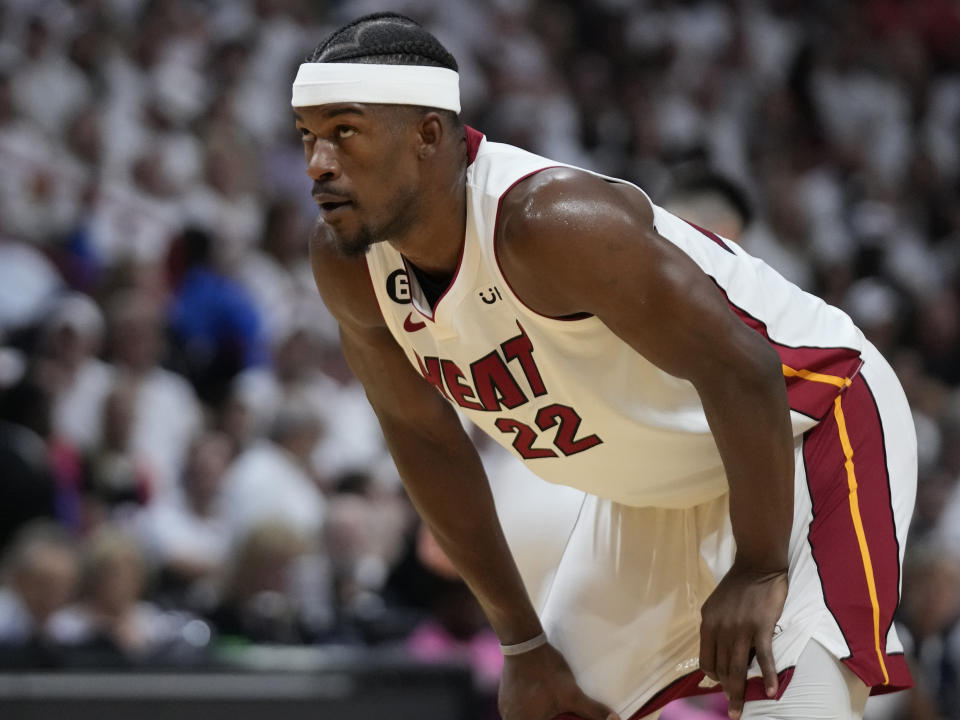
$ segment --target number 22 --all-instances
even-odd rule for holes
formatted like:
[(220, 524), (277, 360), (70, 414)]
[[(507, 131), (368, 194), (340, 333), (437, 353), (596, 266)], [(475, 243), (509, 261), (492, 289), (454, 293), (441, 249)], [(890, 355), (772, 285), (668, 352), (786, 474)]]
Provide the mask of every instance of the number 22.
[[(584, 451), (603, 442), (597, 435), (593, 434), (577, 439), (576, 435), (582, 420), (574, 408), (556, 403), (541, 408), (536, 415), (536, 424), (540, 430), (545, 431), (556, 425), (557, 429), (553, 441), (554, 446), (566, 457)], [(538, 436), (537, 432), (527, 424), (512, 418), (500, 418), (495, 421), (495, 426), (504, 433), (517, 433), (512, 445), (525, 460), (552, 457), (557, 457), (557, 453), (548, 448), (536, 448), (532, 447)]]

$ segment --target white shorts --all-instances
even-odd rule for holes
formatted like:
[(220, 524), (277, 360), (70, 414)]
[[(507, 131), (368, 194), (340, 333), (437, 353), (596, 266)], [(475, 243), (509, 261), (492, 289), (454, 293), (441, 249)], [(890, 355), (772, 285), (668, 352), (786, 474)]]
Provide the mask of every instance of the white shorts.
[[(745, 704), (742, 720), (862, 720), (870, 689), (850, 670), (817, 642), (811, 641), (802, 652), (788, 688), (778, 700), (751, 701)], [(691, 710), (673, 703), (663, 710), (648, 716), (646, 720), (675, 720), (692, 717)], [(699, 718), (716, 718), (715, 712), (705, 710), (695, 715)]]
[[(901, 563), (916, 489), (916, 442), (911, 415), (902, 390), (888, 364), (871, 348), (864, 353), (865, 365), (829, 415), (796, 441), (795, 510), (789, 553), (789, 591), (773, 644), (782, 693), (786, 690), (801, 654), (811, 639), (816, 640), (876, 693), (902, 689), (912, 684), (892, 620), (899, 599)], [(557, 527), (541, 542), (560, 558), (540, 606), (542, 622), (552, 643), (564, 654), (585, 692), (617, 710), (624, 719), (649, 716), (675, 698), (719, 690), (698, 669), (700, 608), (732, 562), (735, 550), (729, 519), (727, 495), (687, 510), (629, 507), (581, 493), (579, 512), (566, 533)], [(756, 661), (748, 671), (747, 701), (765, 698)], [(510, 536), (517, 523), (504, 518), (504, 527), (524, 571), (523, 550)], [(560, 502), (571, 518), (569, 493)], [(526, 527), (532, 523), (531, 508), (526, 506)]]
[(794, 675), (788, 687), (779, 700), (762, 700), (745, 703), (742, 720), (861, 720), (870, 690), (845, 664), (838, 662), (833, 655), (817, 642), (810, 641), (798, 660)]

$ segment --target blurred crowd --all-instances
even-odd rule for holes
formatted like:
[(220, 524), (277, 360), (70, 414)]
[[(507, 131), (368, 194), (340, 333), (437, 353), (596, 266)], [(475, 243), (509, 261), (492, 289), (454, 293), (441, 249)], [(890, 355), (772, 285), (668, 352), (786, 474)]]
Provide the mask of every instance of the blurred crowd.
[[(288, 100), (295, 67), (331, 30), (361, 14), (386, 9), (405, 12), (430, 28), (460, 61), (464, 120), (496, 140), (639, 183), (660, 203), (741, 243), (794, 282), (846, 310), (895, 366), (914, 410), (920, 446), (920, 489), (904, 577), (900, 623), (919, 689), (873, 717), (960, 718), (960, 109), (960, 5), (950, 0), (6, 0), (0, 3), (0, 555), (0, 666), (43, 667), (204, 663), (247, 643), (402, 645), (415, 657), (469, 661), (487, 688), (494, 686), (501, 659), (478, 609), (406, 501), (375, 421), (340, 352), (336, 328), (313, 287), (305, 246), (315, 211)], [(669, 709), (664, 719), (722, 717), (722, 711), (687, 704)], [(511, 461), (482, 445), (491, 468)]]

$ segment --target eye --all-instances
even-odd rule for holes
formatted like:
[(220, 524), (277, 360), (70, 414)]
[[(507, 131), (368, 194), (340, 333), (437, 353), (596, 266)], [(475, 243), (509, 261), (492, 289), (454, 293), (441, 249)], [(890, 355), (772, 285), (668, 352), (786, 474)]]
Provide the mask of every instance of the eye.
[(300, 133), (302, 140), (307, 141), (313, 138), (313, 134), (310, 130), (305, 127), (299, 127), (298, 129)]
[(357, 134), (357, 130), (349, 126), (341, 125), (336, 127), (336, 131), (337, 137), (341, 139), (345, 139), (353, 136)]

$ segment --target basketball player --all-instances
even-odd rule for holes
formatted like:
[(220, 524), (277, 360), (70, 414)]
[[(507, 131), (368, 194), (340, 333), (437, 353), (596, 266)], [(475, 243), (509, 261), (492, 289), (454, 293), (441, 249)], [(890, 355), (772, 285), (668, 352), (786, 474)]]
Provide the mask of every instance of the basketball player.
[[(366, 16), (332, 34), (298, 70), (292, 101), (320, 216), (310, 248), (318, 288), (340, 325), (343, 349), (367, 392), (410, 497), (485, 610), (506, 655), (499, 703), (505, 720), (637, 718), (651, 716), (673, 698), (723, 689), (733, 718), (860, 718), (868, 693), (902, 689), (911, 682), (892, 620), (899, 598), (900, 566), (915, 490), (915, 436), (907, 403), (891, 369), (844, 313), (801, 291), (734, 244), (654, 206), (640, 188), (490, 141), (460, 122), (457, 63), (432, 35), (401, 15)], [(550, 590), (538, 613), (528, 597), (498, 523), (486, 478), (457, 410), (515, 453), (540, 477), (585, 491), (579, 513), (565, 544)]]

